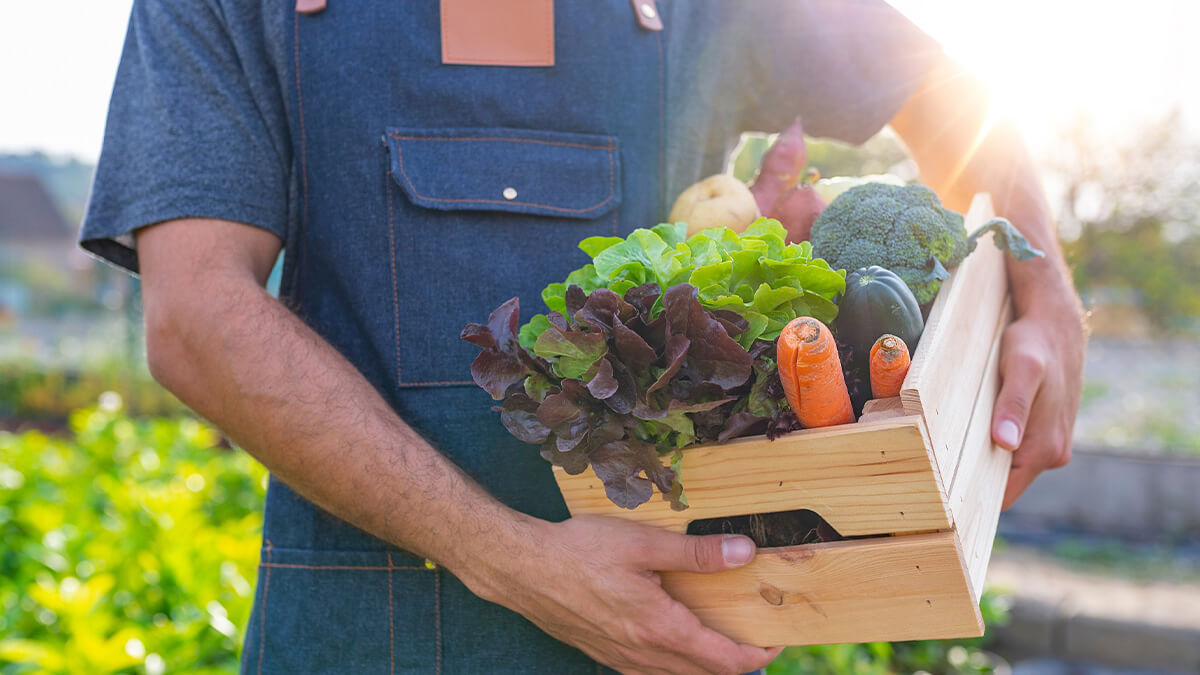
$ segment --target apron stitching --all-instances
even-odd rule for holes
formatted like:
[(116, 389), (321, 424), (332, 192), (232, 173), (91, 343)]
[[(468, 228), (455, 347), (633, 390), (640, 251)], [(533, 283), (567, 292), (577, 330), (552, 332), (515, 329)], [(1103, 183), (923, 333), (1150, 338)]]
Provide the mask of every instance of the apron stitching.
[[(504, 200), (473, 199), (463, 198), (437, 198), (424, 195), (419, 192), (407, 174), (404, 164), (403, 152), (397, 143), (397, 164), (408, 187), (417, 198), (428, 201), (444, 203), (465, 203), (527, 206), (561, 212), (572, 213), (586, 213), (598, 209), (611, 201), (614, 196), (614, 189), (613, 146), (607, 146), (609, 161), (610, 183), (610, 192), (606, 198), (596, 204), (583, 208), (568, 208), (533, 202), (524, 202)], [(554, 145), (568, 145), (557, 143), (518, 139), (493, 139), (507, 141), (533, 143), (540, 143)], [(492, 139), (417, 139), (421, 140), (494, 140)], [(392, 134), (388, 134), (396, 138), (401, 138)], [(599, 146), (593, 149), (604, 149)]]
[(396, 358), (397, 362), (396, 371), (397, 382), (402, 383), (401, 371), (400, 340), (400, 322), (399, 317), (397, 260), (395, 246), (395, 224), (392, 193), (393, 176), (389, 169), (387, 173), (387, 202), (388, 208), (390, 257), (393, 287), (394, 311), (394, 324), (396, 347)]
[(395, 671), (395, 640), (394, 617), (393, 575), (392, 571), (394, 567), (391, 553), (389, 551), (387, 555), (388, 563), (388, 589), (389, 611), (388, 615), (389, 621), (389, 650), (390, 666), (389, 675), (393, 675)]
[[(394, 175), (388, 170), (386, 179), (386, 183), (388, 211), (388, 221), (390, 257), (390, 264), (392, 273), (394, 312), (394, 329), (396, 345), (396, 372), (397, 384), (401, 386), (458, 385), (464, 385), (475, 384), (471, 381), (404, 382), (402, 378), (402, 363), (400, 345), (400, 327), (398, 293), (398, 281), (397, 260), (395, 242), (395, 222), (392, 192), (394, 188)], [(417, 569), (415, 568), (395, 568), (399, 569)]]
[[(572, 213), (583, 213), (597, 209), (611, 201), (615, 194), (614, 144), (603, 146), (587, 145), (529, 139), (515, 139), (495, 137), (449, 137), (441, 138), (405, 136), (389, 131), (388, 136), (400, 140), (459, 141), (499, 141), (573, 147), (587, 149), (602, 149), (607, 151), (609, 163), (610, 192), (603, 201), (582, 209), (574, 209), (537, 203), (494, 200), (456, 199), (445, 199), (424, 196), (418, 191), (406, 172), (402, 150), (398, 143), (396, 159), (401, 174), (409, 188), (418, 198), (436, 202), (520, 205)], [(395, 222), (392, 189), (394, 176), (389, 170), (387, 192), (389, 227), (389, 242), (391, 249), (391, 265), (393, 278), (394, 322), (397, 366), (396, 375), (399, 386), (474, 385), (474, 380), (405, 382), (402, 377), (402, 362), (400, 352), (399, 308), (395, 245)], [(613, 216), (613, 234), (617, 233), (617, 220), (615, 210)]]
[(260, 646), (258, 658), (257, 673), (261, 675), (266, 633), (265, 625), (265, 621), (267, 606), (267, 599), (269, 588), (271, 561), (271, 552), (272, 546), (270, 540), (266, 538), (266, 551), (267, 557), (266, 570), (260, 615)]
[(615, 146), (611, 143), (604, 145), (595, 145), (535, 139), (500, 137), (472, 137), (464, 136), (460, 137), (444, 136), (422, 136), (402, 135), (395, 132), (388, 132), (389, 136), (398, 140), (427, 141), (473, 141), (525, 143), (598, 150), (612, 150)]
[(612, 233), (614, 236), (617, 235), (617, 211), (615, 208), (612, 213)]
[(367, 571), (390, 571), (394, 570), (409, 571), (425, 571), (428, 569), (423, 566), (365, 566), (343, 565), (312, 565), (285, 563), (268, 563), (260, 563), (261, 566), (270, 568), (272, 567), (279, 568), (313, 570), (340, 571), (346, 570)]
[[(615, 177), (613, 153), (614, 149), (611, 144), (608, 149), (609, 171), (609, 176), (610, 180), (609, 187), (610, 189), (609, 198), (604, 201), (606, 202), (611, 199), (615, 192)], [(614, 222), (615, 220), (615, 213), (616, 209), (614, 209)]]
[[(300, 234), (298, 238), (300, 245), (300, 257), (298, 269), (304, 269), (304, 264), (306, 247), (303, 243), (305, 239), (303, 235), (307, 228), (308, 220), (308, 191), (306, 149), (306, 133), (301, 81), (299, 13), (294, 13), (294, 54), (296, 73), (296, 89), (298, 105), (298, 116), (300, 128), (300, 157), (302, 184), (302, 208)], [(295, 297), (302, 297), (298, 288)], [(302, 279), (302, 275), (298, 275), (298, 279)]]
[(665, 193), (666, 185), (663, 179), (665, 175), (665, 149), (664, 145), (665, 141), (664, 83), (665, 75), (662, 36), (662, 31), (655, 31), (658, 55), (659, 95), (659, 137), (658, 141), (659, 155), (659, 165), (660, 199), (657, 212), (662, 213), (666, 205), (666, 197)]
[(440, 675), (442, 666), (441, 622), (440, 576), (440, 569), (434, 568), (435, 580), (435, 649), (436, 671), (437, 675)]

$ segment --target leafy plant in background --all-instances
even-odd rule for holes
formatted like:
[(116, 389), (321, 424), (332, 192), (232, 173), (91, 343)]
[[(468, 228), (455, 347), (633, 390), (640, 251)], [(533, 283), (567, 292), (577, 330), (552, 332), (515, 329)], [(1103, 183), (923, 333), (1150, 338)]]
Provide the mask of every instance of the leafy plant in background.
[(1200, 233), (1176, 240), (1166, 236), (1164, 221), (1151, 216), (1119, 229), (1093, 224), (1083, 229), (1078, 238), (1064, 243), (1064, 253), (1072, 264), (1075, 282), (1081, 293), (1095, 300), (1118, 289), (1133, 290), (1133, 299), (1157, 331), (1181, 331), (1200, 326)]
[(107, 393), (102, 407), (79, 410), (70, 417), (70, 435), (61, 439), (36, 432), (0, 433), (0, 613), (0, 673), (233, 673), (238, 668), (237, 654), (250, 608), (259, 549), (265, 470), (244, 453), (222, 450), (217, 432), (191, 418), (134, 420), (121, 415), (119, 397)]
[(129, 369), (114, 358), (101, 365), (82, 368), (49, 367), (28, 361), (0, 362), (0, 423), (6, 419), (55, 425), (64, 424), (73, 410), (92, 405), (105, 391), (121, 391), (124, 395), (124, 410), (132, 416), (173, 416), (185, 413), (187, 409), (172, 395), (151, 379), (148, 373)]

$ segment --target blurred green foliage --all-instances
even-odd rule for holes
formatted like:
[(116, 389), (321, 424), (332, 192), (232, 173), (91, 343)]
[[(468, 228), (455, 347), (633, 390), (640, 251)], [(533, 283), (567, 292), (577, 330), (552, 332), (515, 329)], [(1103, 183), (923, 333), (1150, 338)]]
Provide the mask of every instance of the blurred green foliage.
[[(243, 452), (222, 449), (218, 432), (186, 415), (170, 419), (136, 419), (125, 416), (119, 397), (108, 392), (99, 407), (82, 408), (70, 416), (68, 434), (60, 437), (34, 432), (0, 434), (0, 632), (0, 674), (49, 673), (236, 673), (240, 646), (251, 605), (259, 547), (266, 471)], [(988, 672), (989, 656), (979, 651), (980, 639), (799, 647), (788, 649), (768, 671), (772, 675), (808, 673), (877, 674), (921, 671), (959, 674)], [(1005, 620), (1004, 602), (989, 594), (982, 605), (986, 622), (993, 626)]]
[(1092, 305), (1136, 305), (1157, 334), (1200, 329), (1200, 190), (1200, 143), (1178, 109), (1167, 111), (1161, 118), (1142, 122), (1118, 136), (1100, 128), (1084, 113), (1063, 130), (1043, 164), (1066, 254), (1080, 292)]
[(102, 407), (79, 410), (70, 416), (70, 435), (51, 438), (38, 432), (0, 433), (0, 647), (0, 673), (199, 673), (236, 672), (243, 628), (249, 614), (259, 550), (265, 470), (244, 453), (224, 450), (216, 431), (190, 418), (133, 420), (121, 414), (119, 397), (106, 395)]
[(0, 420), (17, 419), (27, 422), (48, 422), (53, 424), (65, 422), (73, 410), (93, 405), (104, 391), (121, 391), (125, 412), (134, 417), (173, 416), (186, 413), (187, 408), (151, 378), (144, 368), (129, 368), (119, 360), (111, 359), (102, 365), (82, 368), (49, 367), (30, 361), (0, 362)]
[(1157, 331), (1177, 332), (1185, 330), (1200, 322), (1200, 235), (1189, 236), (1179, 241), (1173, 241), (1164, 235), (1164, 222), (1161, 218), (1146, 217), (1122, 229), (1094, 224), (1083, 228), (1078, 238), (1064, 243), (1064, 252), (1073, 269), (1076, 286), (1085, 295), (1100, 296), (1105, 290), (1125, 289), (1134, 292), (1128, 303), (1138, 305)]

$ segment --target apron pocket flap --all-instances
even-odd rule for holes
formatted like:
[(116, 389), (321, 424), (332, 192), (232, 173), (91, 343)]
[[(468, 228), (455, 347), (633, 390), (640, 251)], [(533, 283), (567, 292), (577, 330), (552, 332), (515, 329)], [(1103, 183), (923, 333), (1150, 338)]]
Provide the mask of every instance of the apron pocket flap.
[(617, 139), (611, 136), (498, 128), (388, 128), (386, 140), (390, 154), (392, 177), (414, 203), (430, 209), (503, 211), (583, 219), (591, 219), (609, 212), (620, 203), (619, 152)]

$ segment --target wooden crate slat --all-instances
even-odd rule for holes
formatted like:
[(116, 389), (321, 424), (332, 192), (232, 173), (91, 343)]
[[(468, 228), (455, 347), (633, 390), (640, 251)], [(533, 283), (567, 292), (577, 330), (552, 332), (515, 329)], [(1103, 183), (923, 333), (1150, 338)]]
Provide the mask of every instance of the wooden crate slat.
[(1006, 304), (1001, 321), (993, 337), (991, 350), (974, 408), (957, 471), (951, 482), (950, 504), (974, 599), (978, 603), (982, 593), (1013, 453), (993, 444), (991, 436), (991, 423), (995, 399), (1000, 387), (1000, 358), (1003, 333), (1011, 317), (1011, 307)]
[(887, 641), (980, 636), (984, 626), (977, 606), (971, 599), (952, 531), (763, 550), (750, 565), (740, 569), (709, 575), (673, 572), (661, 574), (665, 590), (693, 610), (704, 624), (734, 639), (761, 646), (861, 642), (864, 638)]
[[(906, 414), (923, 414), (939, 468), (944, 476), (953, 476), (990, 349), (991, 341), (1007, 298), (1007, 281), (1003, 253), (991, 242), (991, 235), (980, 240), (977, 250), (970, 254), (945, 283), (936, 299), (901, 392)], [(995, 215), (988, 195), (977, 195), (965, 220), (968, 233)]]
[(943, 484), (930, 455), (919, 417), (911, 416), (880, 421), (793, 432), (773, 441), (758, 437), (689, 449), (683, 452), (682, 477), (690, 507), (677, 513), (657, 497), (631, 511), (618, 509), (606, 497), (602, 483), (591, 470), (572, 477), (556, 467), (556, 478), (571, 514), (614, 515), (684, 533), (691, 520), (808, 508), (823, 516), (840, 534), (851, 536), (950, 529), (951, 524)]
[(887, 398), (870, 400), (865, 403), (862, 414), (859, 418), (860, 422), (874, 421), (896, 417), (904, 416), (906, 414), (903, 407), (903, 403), (899, 396), (895, 396)]

